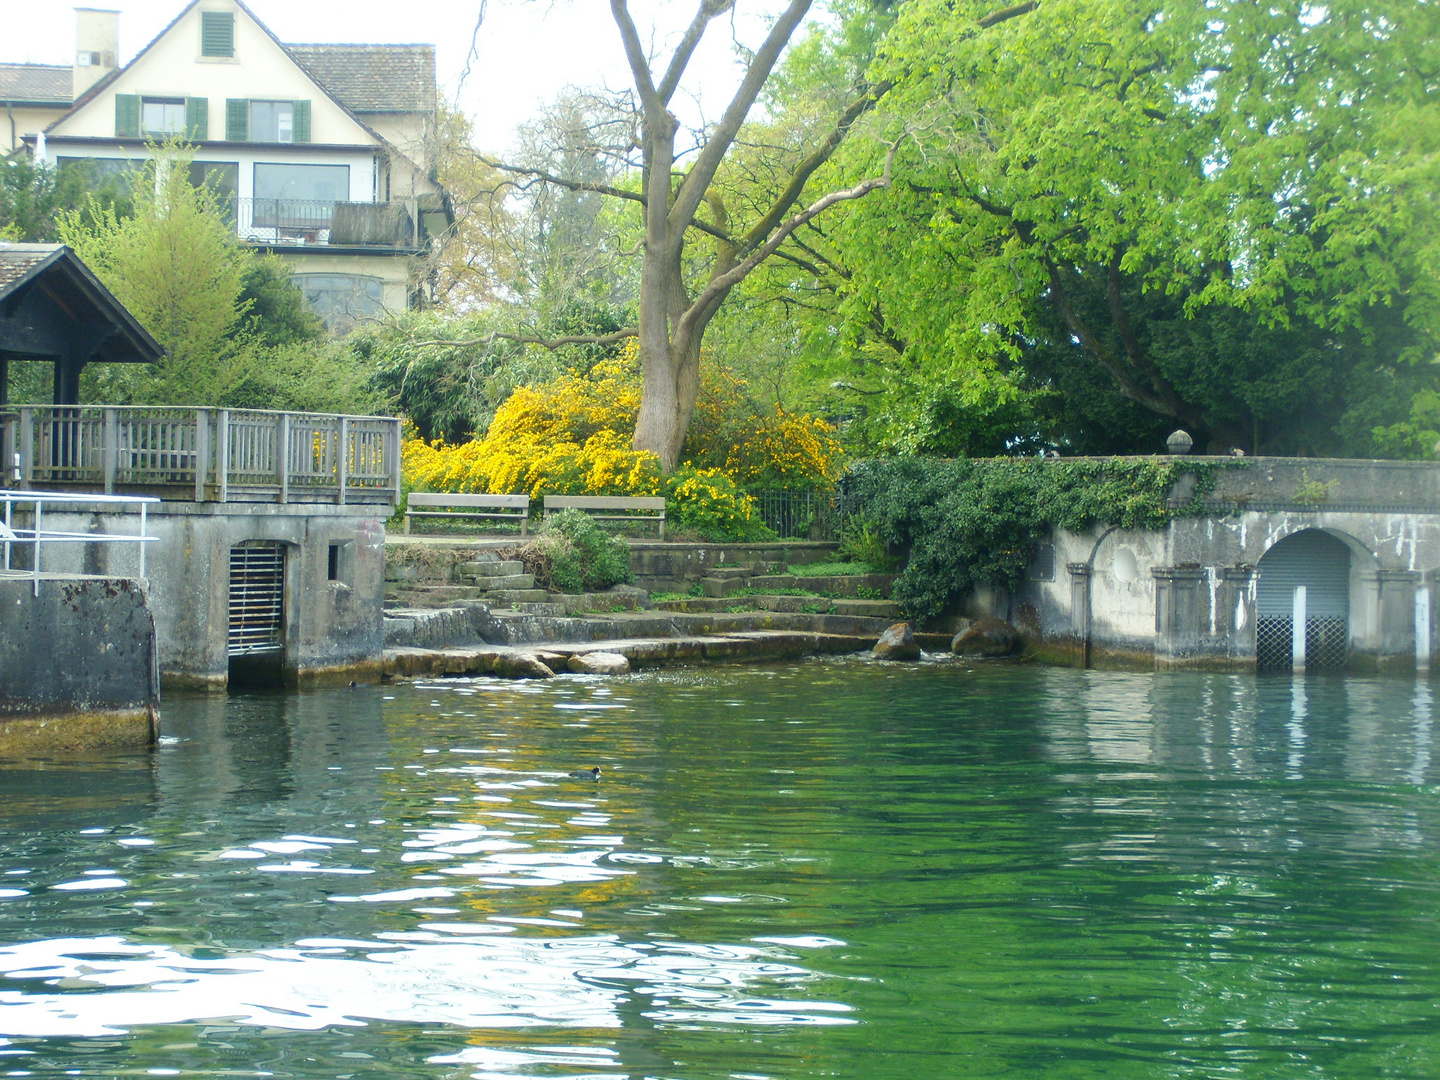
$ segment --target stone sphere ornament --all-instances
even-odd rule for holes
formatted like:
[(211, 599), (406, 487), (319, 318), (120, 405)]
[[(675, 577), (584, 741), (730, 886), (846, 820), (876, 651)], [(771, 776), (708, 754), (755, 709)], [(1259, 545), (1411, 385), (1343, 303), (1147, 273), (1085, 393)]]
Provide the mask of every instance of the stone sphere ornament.
[(1173, 455), (1187, 455), (1195, 444), (1189, 433), (1181, 429), (1177, 429), (1167, 437), (1166, 444), (1168, 452)]

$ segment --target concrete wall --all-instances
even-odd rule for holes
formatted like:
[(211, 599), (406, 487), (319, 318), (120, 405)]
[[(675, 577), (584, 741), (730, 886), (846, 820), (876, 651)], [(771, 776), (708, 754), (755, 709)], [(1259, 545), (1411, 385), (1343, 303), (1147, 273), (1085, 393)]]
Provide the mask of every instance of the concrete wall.
[(1182, 518), (1155, 532), (1097, 527), (1081, 535), (1059, 531), (1015, 594), (971, 598), (971, 614), (1000, 614), (1013, 619), (1043, 657), (1066, 662), (1118, 666), (1249, 668), (1255, 666), (1257, 566), (1276, 542), (1305, 529), (1320, 529), (1343, 541), (1350, 550), (1349, 665), (1359, 670), (1434, 670), (1440, 666), (1436, 587), (1440, 582), (1440, 467), (1430, 463), (1252, 459), (1242, 469), (1224, 474), (1214, 496), (1214, 515)]
[(156, 629), (144, 592), (137, 580), (121, 578), (83, 578), (48, 575), (40, 583), (38, 596), (29, 577), (0, 576), (0, 735), (0, 753), (79, 749), (148, 744), (153, 738), (159, 700)]
[[(230, 667), (227, 648), (230, 548), (248, 540), (278, 541), (286, 545), (284, 668), (288, 678), (298, 683), (379, 679), (383, 641), (384, 526), (374, 507), (355, 506), (188, 503), (164, 503), (150, 511), (149, 532), (159, 538), (147, 550), (146, 579), (157, 631), (160, 672), (168, 684), (224, 687)], [(78, 573), (139, 575), (135, 544), (96, 544), (47, 549), (43, 568)], [(139, 520), (131, 516), (46, 513), (46, 529), (86, 532), (136, 532)], [(330, 544), (341, 544), (339, 580), (328, 580)]]

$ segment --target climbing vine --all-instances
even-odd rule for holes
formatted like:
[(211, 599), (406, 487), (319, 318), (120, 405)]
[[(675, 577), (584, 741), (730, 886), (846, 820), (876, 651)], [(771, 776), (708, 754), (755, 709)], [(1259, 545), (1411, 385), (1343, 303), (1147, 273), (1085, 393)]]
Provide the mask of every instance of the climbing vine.
[[(886, 543), (909, 552), (908, 564), (894, 586), (894, 597), (914, 619), (932, 619), (976, 584), (1018, 587), (1039, 543), (1055, 527), (1078, 533), (1096, 524), (1157, 531), (1176, 517), (1199, 514), (1222, 469), (1244, 466), (1243, 462), (1120, 458), (1067, 460), (894, 458), (856, 462), (845, 483), (853, 513), (872, 523)], [(1172, 506), (1177, 484), (1186, 473), (1195, 477), (1186, 502)]]

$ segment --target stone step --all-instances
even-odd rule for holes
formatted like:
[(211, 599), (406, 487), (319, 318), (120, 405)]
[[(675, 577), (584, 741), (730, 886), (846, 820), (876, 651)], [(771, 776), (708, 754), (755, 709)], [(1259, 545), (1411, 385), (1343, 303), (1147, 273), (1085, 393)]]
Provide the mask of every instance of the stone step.
[(708, 576), (700, 579), (699, 583), (705, 597), (727, 597), (742, 588), (749, 587), (753, 579), (749, 578), (721, 578)]
[(505, 608), (493, 608), (490, 613), (497, 618), (501, 619), (518, 616), (543, 616), (553, 618), (560, 618), (567, 615), (566, 607), (563, 603), (549, 602), (517, 602), (508, 604)]
[(854, 599), (836, 599), (831, 602), (831, 614), (847, 616), (883, 618), (899, 620), (905, 616), (898, 604), (890, 600)]
[(533, 575), (527, 574), (515, 574), (486, 578), (474, 578), (476, 585), (490, 592), (509, 590), (530, 590), (536, 587)]
[(881, 597), (889, 597), (896, 574), (887, 574), (819, 576), (807, 576), (784, 574), (757, 576), (746, 583), (751, 587), (759, 589), (800, 589), (840, 597), (859, 597), (861, 590), (872, 593), (878, 592)]
[(724, 580), (752, 577), (755, 573), (755, 567), (749, 564), (732, 564), (728, 565), (719, 565), (711, 568), (707, 571), (707, 576)]
[(513, 560), (500, 560), (496, 559), (460, 563), (457, 567), (457, 574), (463, 578), (493, 578), (524, 574), (524, 567), (521, 562)]
[(484, 596), (485, 600), (495, 606), (510, 607), (518, 603), (546, 603), (551, 602), (551, 594), (545, 589), (528, 588), (530, 589), (516, 589), (494, 590), (487, 592)]
[(386, 583), (385, 593), (387, 597), (402, 598), (413, 606), (422, 607), (436, 607), (456, 601), (481, 599), (484, 595), (484, 590), (475, 586)]

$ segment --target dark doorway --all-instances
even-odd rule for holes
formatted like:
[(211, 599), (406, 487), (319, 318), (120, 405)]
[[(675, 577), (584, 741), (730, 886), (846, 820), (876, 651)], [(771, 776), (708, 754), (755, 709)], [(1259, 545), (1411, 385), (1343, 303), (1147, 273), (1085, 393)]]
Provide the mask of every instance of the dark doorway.
[(249, 541), (231, 548), (228, 631), (229, 683), (231, 687), (279, 687), (284, 683), (284, 642), (285, 616), (284, 593), (285, 550), (283, 544), (273, 541)]

